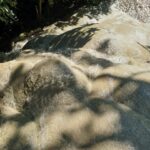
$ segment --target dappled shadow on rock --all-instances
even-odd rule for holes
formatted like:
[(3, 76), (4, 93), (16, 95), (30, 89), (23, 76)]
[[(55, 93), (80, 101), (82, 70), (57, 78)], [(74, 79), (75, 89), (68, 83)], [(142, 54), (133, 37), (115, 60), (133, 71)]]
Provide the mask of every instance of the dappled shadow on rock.
[[(111, 15), (106, 19), (104, 20), (99, 23), (91, 25), (86, 25), (82, 27), (77, 28), (59, 35), (55, 38), (49, 43), (49, 48), (46, 50), (48, 51), (56, 53), (60, 53), (66, 56), (70, 56), (70, 55), (78, 50), (78, 52), (81, 48), (84, 49), (90, 49), (95, 50), (98, 52), (106, 54), (112, 56), (119, 56), (121, 57), (143, 61), (145, 61), (149, 60), (149, 56), (150, 54), (148, 48), (145, 47), (149, 45), (148, 35), (150, 33), (148, 28), (140, 23), (133, 20), (129, 17), (125, 15)], [(124, 20), (120, 20), (121, 16), (125, 19)]]
[[(20, 113), (10, 117), (8, 117), (2, 114), (1, 117), (1, 131), (5, 133), (3, 126), (6, 126), (7, 122), (10, 125), (14, 123), (14, 128), (18, 128), (16, 132), (12, 137), (7, 132), (5, 136), (9, 135), (9, 140), (8, 138), (6, 149), (33, 149), (33, 144), (30, 148), (28, 141), (28, 137), (25, 132), (25, 138), (22, 134), (27, 127), (27, 131), (29, 126), (29, 131), (31, 128), (32, 132), (31, 133), (37, 135), (33, 132), (35, 125), (33, 123), (33, 130), (32, 129), (32, 122), (41, 118), (41, 115), (45, 113), (52, 114), (56, 112), (61, 112), (70, 109), (75, 106), (79, 106), (77, 99), (84, 101), (84, 96), (86, 95), (86, 91), (83, 87), (78, 84), (74, 75), (68, 67), (62, 62), (57, 58), (51, 57), (51, 59), (47, 59), (40, 63), (35, 66), (32, 71), (25, 75), (25, 79), (22, 84), (23, 84), (22, 88), (18, 87), (14, 87), (16, 90), (15, 96), (16, 100), (16, 104), (23, 108), (20, 115)], [(18, 82), (13, 78), (20, 75), (21, 68), (18, 68), (10, 80), (10, 87), (13, 82)], [(9, 129), (13, 128), (13, 124)], [(40, 131), (35, 131), (39, 134)], [(38, 148), (38, 143), (36, 143), (36, 144)], [(22, 104), (18, 104), (18, 102), (21, 103)], [(31, 137), (30, 133), (26, 132), (30, 135)]]
[[(31, 50), (23, 50), (21, 55), (17, 59), (6, 62), (0, 64), (0, 70), (1, 76), (0, 81), (0, 131), (1, 135), (0, 144), (0, 149), (13, 150), (21, 150), (19, 149), (34, 150), (40, 149), (47, 150), (70, 150), (74, 149), (79, 150), (103, 150), (108, 149), (121, 150), (147, 149), (150, 145), (150, 134), (149, 130), (150, 126), (150, 120), (149, 116), (150, 110), (150, 66), (144, 62), (149, 60), (149, 52), (143, 46), (138, 44), (136, 40), (141, 38), (137, 35), (136, 28), (133, 32), (131, 23), (128, 24), (128, 30), (124, 24), (118, 25), (117, 19), (105, 21), (100, 24), (90, 25), (78, 28), (67, 32), (58, 36), (51, 40), (51, 37), (40, 37), (34, 40), (30, 43), (28, 49), (34, 42), (35, 49)], [(116, 57), (120, 58), (125, 55), (129, 57), (131, 56), (138, 60), (141, 59), (143, 60), (134, 64), (119, 64), (115, 63)], [(127, 46), (128, 41), (123, 40), (134, 38)], [(91, 73), (90, 78), (87, 74), (93, 71), (97, 74)], [(132, 38), (128, 32), (134, 33)], [(141, 30), (138, 34), (142, 34), (143, 26)], [(39, 50), (44, 46), (43, 51)], [(116, 30), (112, 32), (112, 27)], [(144, 42), (148, 44), (147, 39)], [(147, 33), (142, 36), (146, 37)], [(118, 32), (118, 36), (114, 36)], [(44, 44), (46, 39), (46, 46)], [(126, 38), (122, 37), (123, 34)]]
[[(118, 102), (116, 103), (121, 103), (129, 107), (134, 111), (139, 114), (149, 119), (150, 107), (149, 102), (150, 104), (150, 97), (149, 93), (150, 89), (149, 76), (150, 73), (149, 70), (147, 71), (142, 71), (137, 73), (136, 75), (128, 73), (131, 75), (125, 76), (120, 76), (118, 72), (118, 75), (116, 72), (116, 75), (113, 71), (111, 72), (103, 73), (96, 78), (93, 83), (93, 96), (97, 96), (103, 98), (108, 98), (112, 100)], [(123, 71), (127, 71), (125, 67)], [(145, 79), (145, 80), (142, 79), (146, 78)], [(98, 92), (101, 91), (101, 93)]]
[[(96, 99), (90, 99), (84, 106), (77, 108), (72, 112), (65, 110), (60, 111), (56, 109), (53, 113), (46, 114), (41, 116), (36, 122), (39, 127), (38, 129), (31, 120), (29, 124), (20, 124), (21, 126), (18, 125), (16, 134), (10, 138), (10, 141), (8, 141), (6, 149), (25, 149), (29, 150), (43, 147), (43, 149), (52, 149), (56, 150), (58, 149), (62, 150), (66, 149), (70, 150), (73, 148), (80, 150), (91, 149), (106, 149), (112, 148), (116, 150), (122, 149), (124, 150), (128, 150), (132, 148), (136, 148), (140, 149), (142, 148), (146, 149), (149, 145), (149, 141), (148, 140), (150, 137), (147, 127), (149, 126), (149, 121), (138, 115), (133, 112), (126, 107), (107, 100), (95, 98)], [(40, 137), (39, 139), (34, 135), (39, 135)], [(11, 122), (10, 120), (7, 120), (7, 124)], [(35, 139), (38, 143), (34, 143)], [(42, 140), (44, 137), (44, 141)], [(29, 142), (28, 137), (30, 140)]]
[[(9, 83), (14, 86), (16, 102), (22, 100), (22, 104), (18, 107), (22, 107), (22, 111), (19, 112), (4, 106), (5, 110), (1, 108), (0, 123), (0, 130), (2, 134), (2, 141), (0, 140), (1, 149), (12, 150), (10, 149), (18, 150), (22, 149), (31, 150), (39, 149), (50, 150), (70, 150), (74, 149), (81, 150), (103, 149), (128, 150), (137, 148), (138, 149), (145, 149), (150, 146), (149, 141), (150, 137), (149, 128), (150, 123), (149, 118), (149, 93), (150, 85), (149, 83), (148, 72), (141, 72), (135, 67), (128, 65), (128, 67), (121, 66), (123, 73), (119, 70), (118, 66), (107, 67), (102, 73), (91, 81), (87, 78), (85, 74), (72, 65), (71, 61), (64, 57), (52, 54), (51, 56), (46, 58), (35, 65), (32, 70), (27, 72), (24, 76), (23, 80), (16, 84), (17, 80), (22, 74), (22, 66), (18, 66), (18, 69), (12, 75)], [(128, 72), (130, 74), (125, 77), (124, 71)], [(87, 90), (89, 85), (92, 90)], [(118, 76), (120, 72), (122, 76)], [(109, 69), (111, 70), (109, 74)]]
[(74, 29), (63, 34), (58, 37), (57, 37), (49, 43), (50, 48), (48, 49), (54, 51), (55, 51), (55, 50), (59, 52), (60, 51), (64, 52), (61, 50), (68, 48), (80, 48), (84, 46), (87, 42), (91, 40), (92, 37), (98, 29), (94, 28), (89, 28), (89, 29), (87, 28), (86, 32), (85, 32), (81, 30), (85, 28), (84, 27), (81, 27)]
[(36, 115), (40, 115), (45, 109), (49, 111), (56, 111), (58, 107), (59, 110), (64, 109), (66, 105), (72, 105), (76, 104), (76, 99), (80, 99), (84, 101), (86, 93), (86, 89), (85, 89), (80, 85), (76, 82), (78, 82), (77, 76), (68, 68), (68, 66), (59, 60), (54, 58), (52, 58), (42, 62), (33, 68), (33, 70), (29, 73), (25, 79), (24, 84), (25, 92), (28, 96), (28, 100), (24, 106), (24, 109), (28, 108), (31, 113), (28, 115), (35, 115), (35, 117), (39, 117)]
[[(148, 140), (144, 140), (138, 142), (141, 137), (141, 134), (145, 136), (146, 139), (149, 138), (149, 134), (147, 132), (147, 128), (145, 126), (146, 121), (132, 112), (125, 107), (117, 104), (110, 101), (99, 99), (91, 99), (86, 105), (85, 107), (78, 109), (70, 114), (62, 112), (62, 114), (59, 114), (53, 118), (56, 126), (62, 121), (67, 119), (67, 124), (63, 121), (64, 125), (60, 126), (59, 136), (60, 140), (60, 144), (49, 145), (47, 149), (70, 149), (74, 148), (79, 149), (93, 149), (97, 147), (97, 149), (103, 149), (112, 147), (117, 150), (121, 148), (122, 149), (126, 150), (130, 149), (134, 147), (142, 148), (143, 146), (145, 149), (147, 144), (148, 147)], [(63, 117), (61, 121), (60, 120), (55, 122), (56, 117)], [(137, 130), (141, 128), (141, 125), (143, 130)], [(142, 123), (141, 119), (143, 120), (144, 124)], [(146, 144), (144, 145), (143, 142)]]
[(23, 48), (24, 49), (34, 49), (37, 50), (35, 49), (40, 50), (40, 49), (44, 50), (48, 49), (49, 45), (49, 42), (57, 36), (55, 35), (47, 35), (43, 36), (38, 36), (32, 39), (28, 42), (27, 42)]
[(82, 53), (78, 52), (78, 53), (71, 54), (73, 55), (72, 58), (73, 60), (80, 64), (86, 65), (89, 66), (94, 66), (92, 67), (96, 66), (100, 67), (105, 68), (112, 66), (113, 64), (112, 62), (106, 59), (94, 56), (91, 55), (93, 54), (86, 52)]
[(80, 49), (84, 49), (84, 51), (88, 51), (89, 49), (97, 51), (97, 53), (101, 53), (110, 56), (116, 56), (121, 57), (132, 63), (139, 62), (148, 62), (150, 57), (149, 47), (150, 43), (149, 42), (149, 37), (148, 39), (150, 32), (148, 26), (141, 23), (137, 21), (122, 13), (123, 14), (111, 14), (109, 15), (98, 23), (94, 24), (85, 25), (66, 32), (62, 34), (56, 36), (50, 35), (37, 37), (30, 41), (29, 41), (27, 45), (25, 45), (24, 49), (31, 48), (33, 48), (33, 51), (39, 53), (41, 49), (44, 53), (45, 52), (59, 53), (69, 57), (73, 54), (79, 51), (83, 51)]

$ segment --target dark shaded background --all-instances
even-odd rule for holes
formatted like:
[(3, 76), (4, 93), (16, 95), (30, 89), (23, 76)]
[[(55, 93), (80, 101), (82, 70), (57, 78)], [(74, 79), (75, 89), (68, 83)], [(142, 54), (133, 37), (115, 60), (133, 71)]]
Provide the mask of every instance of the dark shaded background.
[(51, 24), (59, 20), (63, 20), (67, 19), (70, 15), (72, 15), (74, 11), (85, 5), (96, 5), (101, 1), (99, 0), (53, 0), (53, 3), (49, 3), (49, 0), (43, 0), (42, 3), (41, 16), (39, 17), (37, 13), (37, 9), (39, 6), (38, 4), (39, 0), (16, 0), (16, 6), (15, 8), (11, 8), (15, 14), (18, 19), (17, 20), (7, 24), (1, 21), (0, 22), (0, 52), (7, 52), (11, 50), (11, 43), (13, 39), (23, 32), (28, 32), (37, 28), (40, 27)]

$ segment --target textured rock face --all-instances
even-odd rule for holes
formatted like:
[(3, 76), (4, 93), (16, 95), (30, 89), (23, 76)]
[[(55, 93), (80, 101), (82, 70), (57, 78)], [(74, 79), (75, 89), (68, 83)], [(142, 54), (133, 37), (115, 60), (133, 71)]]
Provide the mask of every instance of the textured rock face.
[(36, 48), (23, 50), (17, 54), (12, 53), (3, 59), (3, 63), (0, 63), (0, 149), (5, 150), (99, 150), (148, 150), (150, 146), (150, 53), (149, 48), (150, 42), (150, 30), (147, 25), (139, 22), (123, 14), (114, 14), (106, 17), (98, 23), (77, 28), (62, 34), (49, 41), (45, 37), (42, 44), (36, 45), (33, 39), (30, 43), (28, 48)]
[(143, 24), (131, 18), (124, 14), (112, 14), (107, 17), (96, 24), (80, 27), (62, 34), (60, 35), (55, 38), (50, 42), (48, 51), (53, 51), (57, 52), (66, 53), (65, 49), (68, 49), (67, 56), (70, 51), (71, 54), (74, 49), (80, 49), (78, 48), (86, 49), (83, 51), (89, 53), (89, 49), (95, 50), (96, 51), (91, 53), (93, 53), (93, 56), (95, 52), (97, 56), (101, 54), (109, 56), (117, 56), (121, 57), (120, 60), (124, 58), (124, 61), (131, 61), (135, 60), (147, 62), (150, 58), (150, 54), (148, 46), (150, 45), (150, 41), (149, 36), (150, 38), (150, 33), (149, 26), (145, 24)]
[(143, 22), (149, 22), (150, 24), (150, 1), (148, 0), (131, 0), (133, 1), (127, 0), (118, 0), (115, 2), (116, 8), (117, 8), (125, 12), (135, 18)]
[[(85, 21), (84, 17), (82, 19), (78, 19), (77, 16), (85, 16), (84, 15), (88, 18), (87, 21), (88, 24), (89, 20), (93, 21), (93, 20), (89, 18), (93, 17), (97, 19), (95, 20), (100, 20), (98, 19), (102, 17), (102, 15), (105, 15), (113, 11), (115, 12), (120, 11), (124, 12), (134, 18), (142, 22), (149, 23), (150, 23), (150, 1), (148, 0), (102, 0), (98, 6), (91, 7), (91, 8), (88, 7), (82, 8), (78, 11), (77, 12), (74, 16), (74, 17), (76, 16), (77, 17), (73, 20), (77, 23), (78, 21), (78, 23), (82, 21), (83, 24)], [(89, 11), (90, 8), (90, 13)]]
[[(14, 50), (22, 49), (23, 47), (27, 49), (30, 48), (34, 48), (47, 49), (49, 46), (48, 42), (49, 43), (55, 36), (75, 28), (80, 27), (84, 25), (91, 24), (100, 23), (98, 22), (102, 20), (100, 19), (107, 17), (105, 16), (111, 13), (120, 14), (121, 12), (125, 13), (129, 15), (133, 18), (145, 23), (150, 23), (150, 1), (148, 0), (102, 0), (98, 6), (90, 7), (84, 7), (76, 11), (67, 21), (63, 22), (64, 21), (59, 21), (49, 26), (45, 27), (41, 30), (41, 28), (37, 33), (37, 37), (33, 35), (32, 36), (25, 39), (26, 40), (16, 42), (14, 41), (12, 45)], [(127, 18), (125, 17), (127, 16), (122, 16), (122, 20), (124, 17)], [(25, 44), (28, 43), (27, 45)]]

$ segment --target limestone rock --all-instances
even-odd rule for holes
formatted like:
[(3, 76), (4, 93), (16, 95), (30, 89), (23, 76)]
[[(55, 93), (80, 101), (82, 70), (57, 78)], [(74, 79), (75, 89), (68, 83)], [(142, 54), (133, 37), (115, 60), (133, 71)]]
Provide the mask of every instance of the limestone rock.
[(116, 5), (116, 9), (117, 7), (118, 9), (123, 11), (135, 18), (143, 22), (145, 22), (150, 23), (150, 1), (146, 0), (132, 0), (134, 1), (126, 0), (118, 0), (113, 4)]
[[(59, 53), (66, 53), (66, 49), (70, 50), (79, 49), (79, 48), (86, 49), (90, 49), (95, 50), (101, 53), (113, 56), (119, 56), (123, 57), (123, 56), (129, 59), (136, 59), (141, 60), (146, 62), (149, 61), (150, 55), (150, 51), (148, 47), (150, 45), (149, 41), (150, 33), (149, 27), (127, 16), (122, 14), (123, 15), (111, 15), (102, 20), (97, 24), (89, 25), (77, 28), (73, 30), (67, 32), (60, 35), (55, 38), (50, 42), (48, 51), (53, 51)], [(70, 51), (71, 54), (74, 51)]]
[(13, 51), (9, 54), (5, 54), (0, 64), (0, 149), (3, 150), (111, 150), (148, 150), (150, 146), (150, 53), (149, 48), (150, 42), (150, 30), (147, 24), (144, 24), (122, 13), (120, 15), (116, 14), (109, 15), (103, 18), (99, 23), (86, 25), (66, 32), (57, 36), (52, 39), (48, 37), (30, 41), (25, 48), (33, 48), (31, 49), (24, 49), (20, 51)]

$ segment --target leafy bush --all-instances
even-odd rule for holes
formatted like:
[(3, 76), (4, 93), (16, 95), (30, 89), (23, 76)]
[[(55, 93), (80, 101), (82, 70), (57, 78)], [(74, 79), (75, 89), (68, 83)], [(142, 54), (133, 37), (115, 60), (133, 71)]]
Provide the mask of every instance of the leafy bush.
[[(63, 7), (66, 9), (71, 7), (70, 6), (82, 5), (86, 4), (90, 5), (94, 5), (100, 2), (100, 0), (0, 0), (0, 22), (2, 22), (6, 24), (8, 24), (12, 23), (17, 20), (17, 17), (22, 20), (27, 18), (28, 15), (30, 19), (30, 16), (30, 15), (34, 16), (38, 17), (34, 19), (38, 19), (36, 20), (42, 19), (43, 15), (45, 12), (43, 11), (53, 8), (53, 6), (58, 7), (56, 6)], [(47, 7), (45, 10), (45, 6), (42, 4), (46, 4), (46, 8)], [(31, 21), (33, 19), (32, 17)], [(29, 16), (29, 12), (30, 14)], [(48, 15), (47, 17), (49, 17)]]
[(16, 5), (16, 1), (14, 0), (0, 0), (0, 21), (6, 24), (11, 23), (12, 23), (17, 20), (17, 18), (14, 12)]

